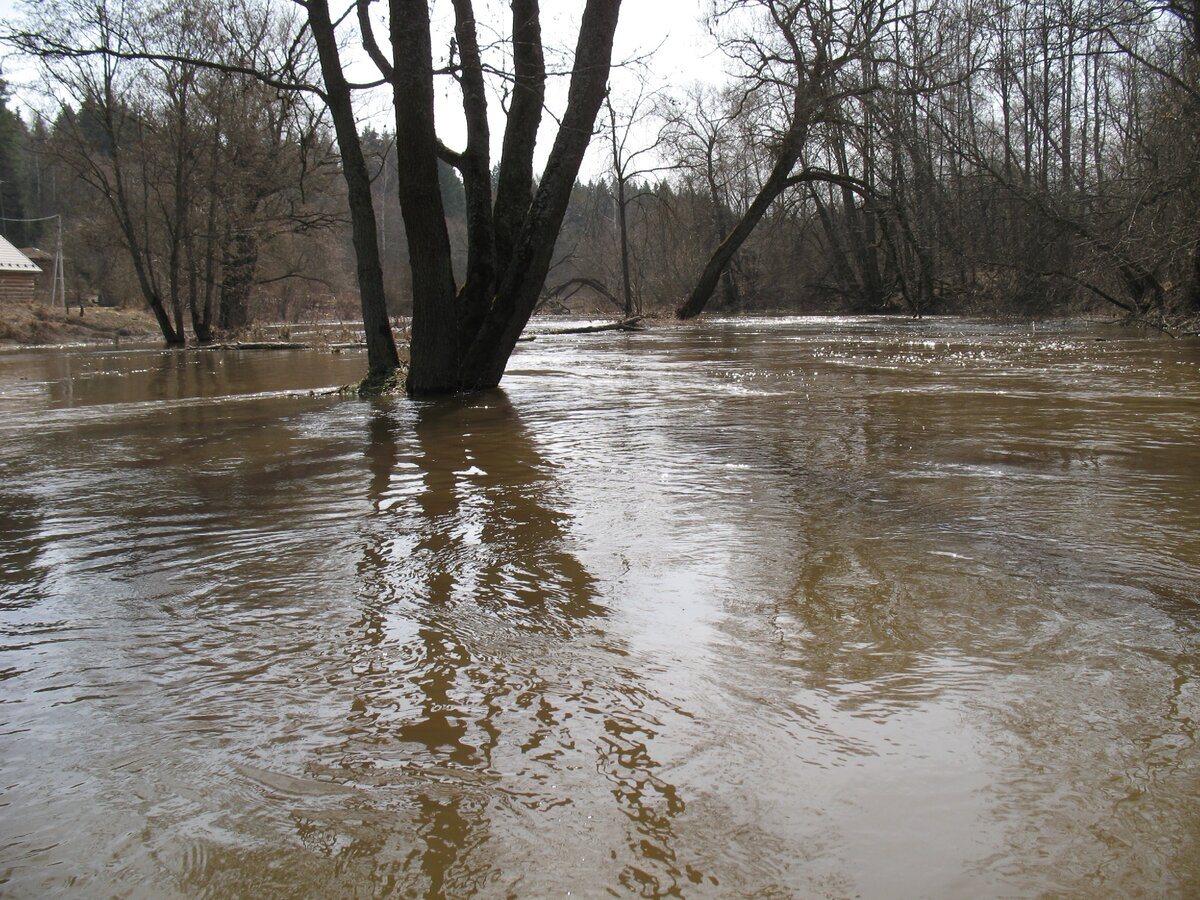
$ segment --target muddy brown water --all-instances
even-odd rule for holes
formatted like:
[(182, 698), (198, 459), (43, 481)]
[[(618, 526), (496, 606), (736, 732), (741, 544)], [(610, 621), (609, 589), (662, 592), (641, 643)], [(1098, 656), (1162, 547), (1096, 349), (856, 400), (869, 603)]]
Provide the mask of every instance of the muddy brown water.
[(732, 896), (787, 897), (1196, 896), (1200, 889), (1200, 345), (1099, 326), (1005, 326), (947, 320), (725, 320), (634, 335), (546, 336), (519, 347), (502, 390), (467, 400), (362, 402), (305, 393), (359, 377), (362, 355), (68, 350), (0, 354), (0, 894), (13, 897)]

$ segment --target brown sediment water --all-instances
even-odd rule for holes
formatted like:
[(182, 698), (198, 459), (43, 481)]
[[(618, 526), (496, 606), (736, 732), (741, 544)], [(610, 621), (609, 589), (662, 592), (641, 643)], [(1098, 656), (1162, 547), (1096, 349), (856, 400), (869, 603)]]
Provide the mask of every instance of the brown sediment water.
[(519, 346), (501, 390), (457, 401), (363, 401), (306, 393), (359, 378), (361, 354), (56, 351), (0, 354), (0, 894), (13, 897), (688, 896), (836, 897), (1195, 896), (1200, 890), (1200, 345), (1095, 325), (1001, 325), (957, 320), (739, 319), (621, 334), (542, 337)]

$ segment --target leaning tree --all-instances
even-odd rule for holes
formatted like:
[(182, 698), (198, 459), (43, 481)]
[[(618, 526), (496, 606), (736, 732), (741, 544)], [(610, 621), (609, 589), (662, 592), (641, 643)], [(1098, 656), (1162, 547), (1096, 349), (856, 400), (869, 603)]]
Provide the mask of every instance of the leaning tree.
[(710, 300), (728, 264), (777, 199), (794, 186), (821, 183), (837, 184), (853, 192), (867, 193), (869, 187), (859, 179), (824, 165), (820, 148), (838, 143), (830, 132), (842, 123), (851, 102), (879, 90), (878, 70), (900, 62), (887, 57), (886, 36), (915, 14), (900, 0), (729, 0), (719, 15), (730, 18), (735, 31), (722, 42), (740, 70), (738, 82), (747, 106), (761, 111), (760, 129), (767, 133), (768, 162), (758, 192), (712, 254), (685, 302), (676, 311), (684, 320), (699, 315)]

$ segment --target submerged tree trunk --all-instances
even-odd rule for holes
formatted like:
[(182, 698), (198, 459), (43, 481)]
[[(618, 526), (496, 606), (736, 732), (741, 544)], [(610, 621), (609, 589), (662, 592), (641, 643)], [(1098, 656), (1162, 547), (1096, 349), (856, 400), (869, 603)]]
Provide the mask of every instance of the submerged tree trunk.
[(518, 339), (537, 304), (550, 264), (554, 247), (595, 122), (606, 91), (614, 37), (621, 0), (589, 0), (583, 13), (568, 97), (568, 105), (540, 183), (514, 247), (512, 258), (483, 324), (469, 345), (456, 390), (479, 390), (497, 386)]
[(327, 0), (307, 0), (308, 22), (316, 45), (325, 87), (325, 99), (334, 125), (347, 191), (368, 360), (368, 377), (382, 380), (399, 368), (399, 359), (388, 317), (369, 173), (359, 138), (352, 105), (349, 85), (343, 73), (337, 39)]
[[(411, 396), (434, 396), (495, 387), (543, 288), (554, 245), (605, 91), (620, 0), (588, 0), (582, 18), (567, 108), (535, 196), (532, 192), (532, 161), (544, 83), (537, 0), (517, 0), (512, 4), (516, 90), (506, 130), (495, 204), (491, 208), (486, 99), (471, 0), (454, 0), (468, 140), (464, 153), (447, 152), (438, 142), (434, 126), (434, 95), (429, 6), (426, 0), (389, 0), (392, 63), (381, 66), (393, 87), (398, 132), (399, 194), (409, 247), (414, 303), (410, 368), (406, 388)], [(437, 174), (438, 155), (447, 156), (462, 173), (468, 194), (468, 268), (462, 291), (456, 291), (449, 239)]]
[[(191, 308), (193, 328), (197, 341), (207, 344), (213, 340), (213, 324), (214, 320), (216, 256), (218, 243), (217, 235), (218, 183), (218, 160), (220, 141), (220, 118), (218, 115), (209, 148), (209, 193), (204, 240), (204, 254), (203, 297), (199, 296), (194, 286), (191, 291)], [(192, 281), (199, 277), (199, 263), (192, 259)]]
[(397, 129), (398, 191), (407, 237), (412, 278), (413, 312), (408, 392), (416, 396), (457, 391), (460, 355), (457, 302), (451, 253), (438, 174), (438, 142), (434, 125), (434, 96), (429, 7), (426, 0), (390, 0), (391, 40), (395, 67), (393, 85)]

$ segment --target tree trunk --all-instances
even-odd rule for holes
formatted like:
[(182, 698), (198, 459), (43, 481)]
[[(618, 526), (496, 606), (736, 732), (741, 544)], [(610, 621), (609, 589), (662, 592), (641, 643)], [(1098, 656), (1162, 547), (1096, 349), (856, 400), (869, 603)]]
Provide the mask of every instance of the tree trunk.
[(179, 131), (174, 161), (174, 207), (172, 219), (167, 228), (170, 244), (168, 267), (168, 285), (177, 333), (184, 334), (183, 270), (185, 259), (186, 242), (190, 240), (192, 208), (188, 161), (192, 150), (187, 143), (188, 119), (188, 79), (184, 78), (180, 87), (180, 95), (176, 106), (177, 124)]
[(120, 225), (142, 295), (155, 317), (167, 346), (183, 345), (186, 339), (181, 329), (176, 329), (169, 317), (161, 295), (157, 288), (157, 281), (152, 265), (152, 256), (140, 243), (126, 188), (119, 134), (114, 115), (116, 99), (113, 89), (111, 69), (106, 67), (103, 85), (103, 95), (96, 98), (102, 105), (103, 124), (110, 147), (110, 155), (113, 173), (113, 188), (105, 192), (105, 197)]
[(713, 254), (687, 300), (677, 311), (679, 319), (690, 319), (700, 314), (710, 299), (726, 266), (760, 221), (772, 202), (787, 186), (789, 175), (798, 158), (798, 152), (795, 148), (800, 143), (792, 139), (780, 155), (767, 180), (741, 219)]
[(219, 299), (218, 322), (221, 330), (234, 331), (243, 328), (249, 323), (248, 302), (258, 266), (258, 244), (256, 235), (246, 227), (236, 227), (228, 237), (222, 263), (223, 272)]
[(514, 246), (533, 197), (533, 158), (538, 128), (541, 118), (546, 78), (541, 39), (539, 6), (537, 0), (512, 0), (514, 72), (513, 91), (504, 136), (494, 209), (495, 248), (497, 272), (504, 272), (510, 264)]
[(309, 24), (317, 49), (325, 88), (326, 100), (334, 125), (347, 191), (368, 360), (369, 377), (383, 379), (399, 367), (399, 358), (388, 318), (369, 173), (361, 147), (352, 105), (349, 86), (343, 73), (337, 39), (330, 16), (328, 0), (307, 0)]
[[(505, 136), (505, 152), (491, 227), (484, 234), (482, 208), (471, 205), (478, 217), (469, 229), (474, 261), (482, 260), (488, 249), (477, 247), (477, 241), (496, 241), (508, 263), (495, 288), (456, 295), (450, 246), (437, 172), (439, 146), (434, 127), (434, 97), (429, 9), (426, 0), (389, 0), (393, 68), (390, 73), (397, 119), (400, 202), (408, 239), (414, 303), (410, 369), (406, 389), (412, 396), (431, 396), (490, 388), (497, 385), (519, 336), (538, 301), (567, 204), (605, 91), (620, 0), (589, 0), (583, 14), (567, 108), (536, 196), (530, 201), (533, 143), (540, 114), (540, 94), (543, 78), (540, 50), (519, 45), (540, 35), (537, 2), (516, 0), (513, 6), (518, 62), (518, 94)], [(462, 46), (469, 147), (486, 160), (486, 108), (473, 71), (480, 64), (473, 43), (473, 14), (469, 0), (455, 0), (457, 30)], [(513, 222), (523, 222), (509, 250), (503, 249)], [(471, 162), (463, 157), (464, 172)]]
[(625, 318), (630, 319), (634, 313), (634, 302), (631, 284), (627, 216), (626, 184), (623, 176), (618, 175), (617, 182), (618, 223), (622, 280), (622, 293)]
[(391, 39), (395, 69), (392, 80), (397, 127), (398, 191), (407, 237), (412, 278), (413, 312), (409, 373), (406, 388), (414, 396), (458, 392), (461, 353), (456, 293), (451, 254), (438, 173), (438, 144), (434, 123), (434, 93), (428, 0), (390, 0)]
[(515, 345), (538, 301), (549, 268), (555, 244), (586, 149), (605, 93), (621, 0), (588, 0), (582, 18), (568, 97), (568, 105), (539, 186), (513, 251), (512, 259), (486, 319), (468, 349), (455, 390), (480, 390), (498, 386)]
[(626, 177), (620, 152), (620, 143), (618, 139), (615, 112), (611, 103), (611, 97), (606, 93), (605, 104), (608, 112), (610, 149), (616, 192), (618, 238), (622, 288), (622, 299), (625, 318), (630, 318), (633, 314), (633, 299), (631, 286), (627, 218), (627, 208)]
[(486, 89), (471, 0), (453, 0), (456, 22), (455, 32), (461, 59), (461, 77), (464, 115), (468, 123), (468, 141), (458, 166), (463, 178), (465, 199), (468, 253), (466, 277), (458, 300), (462, 321), (461, 328), (471, 334), (485, 314), (496, 280), (495, 234), (493, 224), (491, 169), (490, 162), (490, 131), (487, 114)]
[(201, 296), (201, 288), (199, 270), (199, 263), (196, 257), (196, 241), (194, 235), (189, 235), (185, 245), (187, 269), (187, 284), (188, 306), (193, 332), (197, 341), (201, 343), (206, 343), (212, 340), (210, 323), (203, 315)]
[[(215, 281), (217, 234), (217, 216), (219, 191), (217, 162), (220, 144), (221, 121), (219, 114), (215, 122), (209, 150), (209, 192), (204, 241), (204, 257), (203, 298), (197, 296), (196, 290), (192, 289), (192, 314), (193, 330), (197, 340), (202, 343), (210, 343), (213, 339), (212, 331), (215, 295)], [(199, 272), (198, 264), (193, 260), (193, 280), (197, 279)]]

